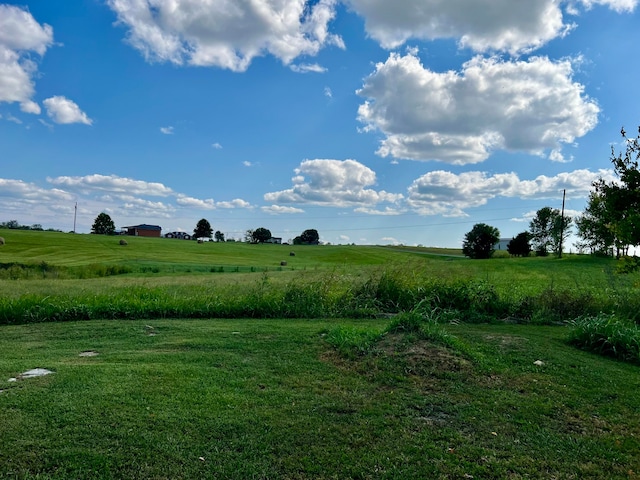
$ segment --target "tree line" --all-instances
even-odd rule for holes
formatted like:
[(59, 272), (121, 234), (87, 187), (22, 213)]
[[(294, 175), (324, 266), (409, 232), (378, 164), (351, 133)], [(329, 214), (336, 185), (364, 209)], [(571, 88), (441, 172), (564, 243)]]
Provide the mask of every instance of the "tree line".
[[(209, 221), (203, 218), (198, 221), (193, 231), (193, 239), (215, 239), (216, 242), (225, 242), (225, 234), (218, 230), (214, 232), (212, 227)], [(91, 229), (92, 234), (114, 235), (115, 231), (115, 224), (108, 214), (102, 212), (95, 219)], [(249, 243), (267, 243), (273, 238), (270, 230), (264, 227), (260, 227), (256, 229), (250, 229), (245, 232), (245, 241)], [(317, 245), (319, 242), (319, 234), (317, 230), (313, 229), (307, 229), (292, 240), (295, 245)]]
[[(640, 126), (636, 138), (628, 138), (623, 127), (620, 132), (626, 149), (617, 154), (612, 146), (610, 160), (613, 166), (617, 179), (612, 181), (606, 181), (601, 178), (594, 182), (584, 213), (575, 219), (561, 214), (560, 210), (547, 207), (538, 210), (529, 225), (529, 230), (520, 233), (511, 239), (507, 246), (508, 253), (515, 256), (528, 256), (533, 252), (540, 257), (553, 253), (560, 256), (572, 226), (576, 226), (579, 239), (575, 246), (581, 251), (587, 251), (592, 254), (620, 257), (628, 254), (631, 247), (640, 246)], [(471, 258), (490, 258), (500, 237), (499, 229), (483, 223), (478, 223), (465, 236), (463, 243), (463, 253)]]
[[(45, 231), (45, 230), (41, 224), (24, 225), (19, 223), (17, 220), (8, 220), (10, 221), (0, 222), (0, 229), (7, 229), (24, 230), (41, 231)], [(46, 231), (51, 231), (60, 232), (60, 230), (54, 229), (49, 227)]]

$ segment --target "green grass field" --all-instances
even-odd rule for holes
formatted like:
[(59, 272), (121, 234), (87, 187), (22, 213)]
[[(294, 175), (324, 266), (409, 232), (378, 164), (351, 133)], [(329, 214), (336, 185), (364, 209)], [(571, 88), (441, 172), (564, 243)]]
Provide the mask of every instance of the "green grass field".
[[(579, 256), (473, 261), (456, 256), (460, 252), (418, 248), (221, 244), (127, 237), (128, 245), (120, 246), (118, 237), (1, 230), (7, 244), (0, 247), (0, 479), (228, 478), (233, 479), (591, 478), (640, 479), (640, 396), (638, 314), (638, 274), (618, 275), (614, 260)], [(48, 368), (56, 373), (40, 378), (7, 381), (32, 368)], [(576, 349), (570, 342), (612, 357), (625, 358), (625, 362)], [(81, 357), (88, 350), (99, 355)]]

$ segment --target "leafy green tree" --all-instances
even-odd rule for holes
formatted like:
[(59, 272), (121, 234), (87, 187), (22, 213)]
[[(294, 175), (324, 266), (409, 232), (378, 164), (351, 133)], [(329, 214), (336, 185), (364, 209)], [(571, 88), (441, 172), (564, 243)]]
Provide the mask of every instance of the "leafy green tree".
[(10, 220), (6, 222), (3, 222), (2, 224), (2, 228), (15, 229), (21, 228), (20, 227), (20, 225), (18, 221), (16, 220)]
[(211, 238), (213, 234), (213, 230), (210, 224), (207, 220), (203, 218), (203, 219), (199, 220), (194, 231), (194, 236), (193, 234), (194, 239), (203, 238)]
[(551, 245), (552, 250), (556, 255), (561, 256), (561, 250), (565, 244), (571, 232), (571, 228), (573, 224), (573, 218), (567, 215), (563, 216), (558, 210), (558, 214), (555, 218), (552, 232)]
[(261, 228), (258, 228), (252, 232), (252, 241), (255, 243), (263, 243), (269, 240), (272, 236), (271, 231), (263, 227), (259, 227)]
[(219, 230), (215, 232), (214, 237), (216, 241), (217, 242), (223, 242), (225, 241), (225, 237), (223, 233)]
[(601, 254), (608, 255), (611, 253), (614, 246), (621, 247), (619, 240), (615, 234), (615, 230), (612, 228), (620, 212), (612, 211), (612, 206), (604, 194), (592, 191), (589, 197), (586, 209), (582, 215), (576, 219), (577, 233), (581, 240), (578, 244), (578, 248), (586, 248), (593, 254)]
[(526, 231), (520, 233), (515, 237), (508, 243), (507, 248), (508, 253), (514, 256), (528, 257), (532, 249), (530, 243), (530, 233)]
[(296, 245), (317, 245), (319, 242), (319, 234), (317, 230), (313, 229), (306, 229), (301, 235), (294, 238), (293, 243)]
[(611, 153), (611, 159), (618, 181), (607, 182), (601, 178), (593, 184), (595, 191), (590, 197), (585, 213), (580, 220), (577, 231), (585, 243), (592, 251), (607, 250), (614, 246), (616, 250), (616, 256), (625, 255), (630, 246), (640, 246), (640, 128), (637, 138), (628, 138), (623, 127), (621, 134), (626, 145), (625, 152), (616, 154), (612, 146)]
[(529, 228), (532, 245), (538, 256), (546, 256), (551, 252), (559, 254), (562, 247), (570, 232), (570, 228), (573, 222), (573, 218), (566, 216), (563, 218), (560, 211), (547, 206), (540, 209), (536, 212), (536, 216), (531, 220)]
[(92, 234), (96, 234), (113, 235), (115, 231), (115, 227), (114, 223), (109, 215), (103, 212), (98, 215), (94, 221), (91, 231)]
[(474, 259), (483, 259), (490, 258), (493, 253), (495, 244), (499, 241), (500, 233), (497, 228), (483, 223), (479, 223), (474, 225), (471, 231), (466, 233), (462, 248), (464, 255)]

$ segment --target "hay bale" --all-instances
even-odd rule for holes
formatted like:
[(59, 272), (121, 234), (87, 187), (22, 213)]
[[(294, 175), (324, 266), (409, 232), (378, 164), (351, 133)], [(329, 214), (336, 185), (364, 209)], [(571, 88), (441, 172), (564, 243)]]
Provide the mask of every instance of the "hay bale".
[(285, 261), (281, 261), (280, 264), (282, 266), (287, 266), (287, 262)]
[(128, 245), (128, 243), (125, 239), (121, 239), (119, 242), (119, 244), (124, 246)]
[(0, 237), (0, 246), (3, 245), (5, 245), (5, 241), (3, 237)]
[(291, 251), (289, 255), (291, 256), (295, 256), (296, 255), (295, 252)]

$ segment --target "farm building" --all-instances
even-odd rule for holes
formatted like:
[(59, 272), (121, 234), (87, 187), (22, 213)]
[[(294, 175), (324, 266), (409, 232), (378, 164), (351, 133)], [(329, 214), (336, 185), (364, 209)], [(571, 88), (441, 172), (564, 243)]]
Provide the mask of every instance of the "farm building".
[(271, 237), (271, 238), (265, 241), (265, 243), (280, 244), (282, 244), (282, 238), (280, 237)]
[(142, 224), (140, 225), (123, 227), (126, 231), (126, 235), (134, 236), (155, 237), (161, 237), (161, 226)]
[(500, 238), (498, 242), (494, 245), (494, 249), (496, 250), (500, 250), (507, 251), (507, 247), (509, 243), (512, 239), (510, 238)]
[(189, 234), (185, 232), (175, 231), (177, 232), (170, 232), (166, 234), (165, 233), (165, 238), (181, 239), (186, 240), (191, 240), (192, 236)]

